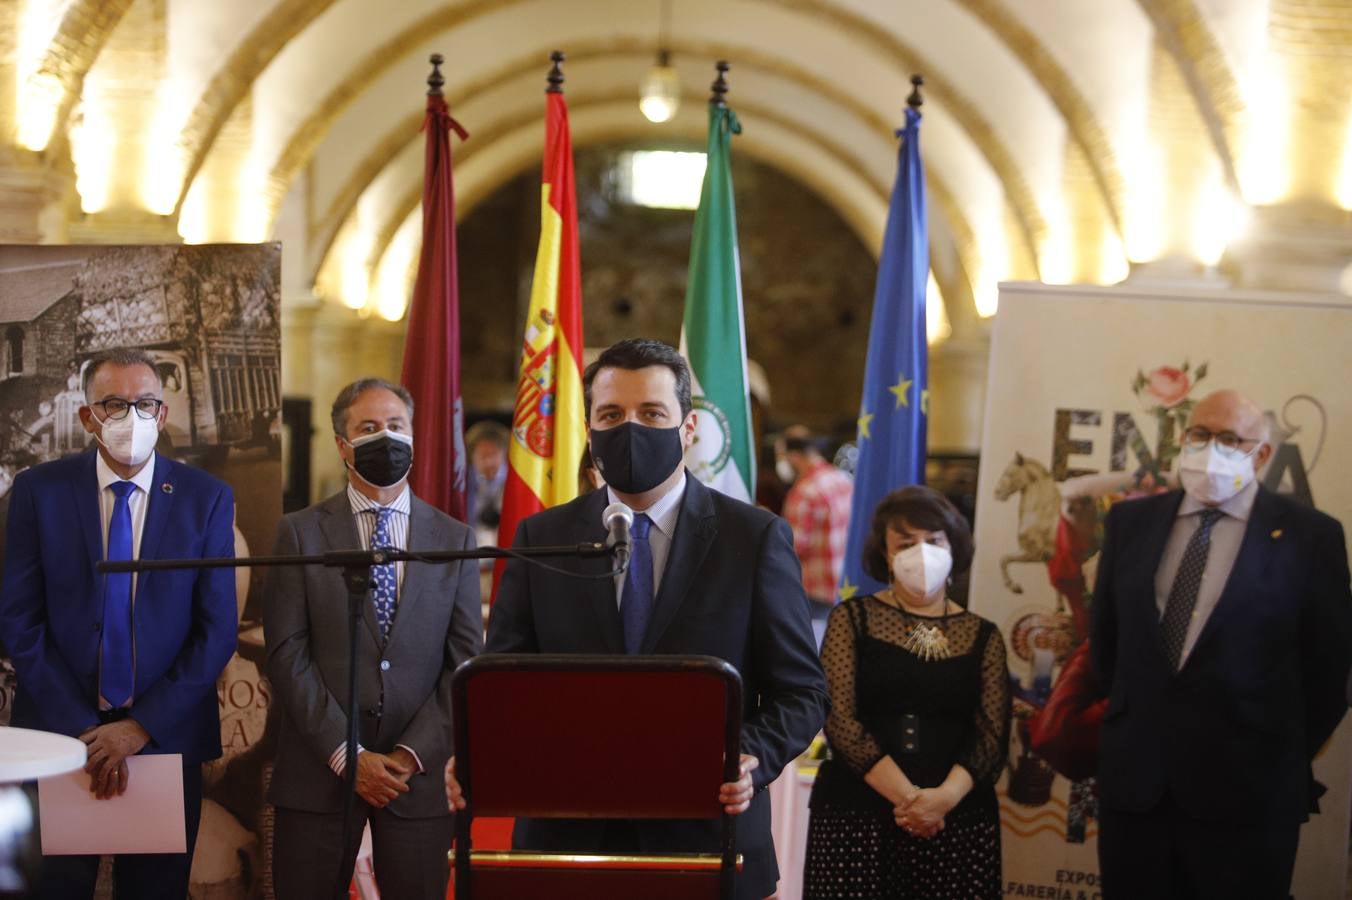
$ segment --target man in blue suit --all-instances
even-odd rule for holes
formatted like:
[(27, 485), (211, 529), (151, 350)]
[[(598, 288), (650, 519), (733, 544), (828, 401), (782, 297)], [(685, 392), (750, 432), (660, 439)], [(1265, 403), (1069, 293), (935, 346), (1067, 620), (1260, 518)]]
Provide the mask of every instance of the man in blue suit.
[(1117, 504), (1108, 516), (1093, 602), (1092, 656), (1109, 698), (1100, 736), (1101, 829), (1099, 852), (1105, 898), (1288, 898), (1300, 828), (1322, 791), (1314, 781), (1310, 763), (1346, 712), (1344, 693), (1352, 660), (1352, 599), (1343, 529), (1335, 519), (1262, 488), (1254, 477), (1272, 453), (1262, 410), (1240, 394), (1226, 390), (1204, 397), (1192, 411), (1178, 467), (1184, 490)]
[[(115, 350), (92, 359), (84, 375), (85, 404), (78, 413), (98, 450), (35, 466), (16, 477), (10, 495), (0, 612), (0, 639), (11, 656), (18, 678), (11, 724), (80, 737), (87, 745), (91, 791), (101, 799), (123, 793), (129, 784), (127, 758), (140, 753), (180, 754), (183, 764), (186, 854), (117, 856), (113, 867), (119, 897), (185, 898), (201, 805), (201, 763), (221, 755), (216, 681), (235, 648), (238, 622), (232, 569), (155, 571), (131, 575), (100, 575), (94, 565), (102, 560), (233, 556), (234, 502), (229, 486), (203, 473), (153, 452), (166, 417), (162, 385), (152, 357), (138, 350)], [(33, 897), (92, 897), (98, 864), (97, 856), (47, 857)]]

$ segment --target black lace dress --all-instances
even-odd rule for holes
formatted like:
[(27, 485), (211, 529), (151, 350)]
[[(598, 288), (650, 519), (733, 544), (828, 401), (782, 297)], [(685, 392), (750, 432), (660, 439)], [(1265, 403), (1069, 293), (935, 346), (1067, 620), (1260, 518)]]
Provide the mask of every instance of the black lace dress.
[[(833, 609), (821, 651), (833, 705), (825, 728), (833, 759), (824, 764), (813, 789), (804, 876), (804, 900), (831, 898), (930, 898), (952, 900), (1001, 897), (1000, 828), (995, 784), (1007, 760), (1010, 720), (1010, 694), (1003, 638), (992, 623), (966, 610), (931, 618), (912, 614), (871, 596), (848, 600)], [(888, 754), (917, 788), (940, 786), (955, 763), (966, 769), (975, 783), (968, 795), (945, 817), (945, 828), (932, 838), (914, 837), (895, 824), (891, 803), (867, 785), (862, 776)]]

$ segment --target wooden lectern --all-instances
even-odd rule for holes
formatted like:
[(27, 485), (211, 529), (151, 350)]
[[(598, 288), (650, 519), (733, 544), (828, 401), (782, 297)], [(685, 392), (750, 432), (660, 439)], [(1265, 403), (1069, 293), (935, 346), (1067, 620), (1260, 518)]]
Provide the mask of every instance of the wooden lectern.
[[(456, 816), (456, 849), (452, 851), (456, 900), (535, 897), (550, 898), (642, 897), (646, 900), (733, 897), (734, 874), (740, 867), (733, 821), (718, 802), (719, 785), (737, 779), (742, 702), (740, 676), (729, 663), (707, 656), (672, 656), (488, 654), (463, 663), (453, 677), (456, 770), (468, 807)], [(702, 854), (613, 855), (534, 851), (482, 852), (471, 849), (471, 822), (474, 815), (543, 818), (663, 819), (721, 819), (721, 851)]]

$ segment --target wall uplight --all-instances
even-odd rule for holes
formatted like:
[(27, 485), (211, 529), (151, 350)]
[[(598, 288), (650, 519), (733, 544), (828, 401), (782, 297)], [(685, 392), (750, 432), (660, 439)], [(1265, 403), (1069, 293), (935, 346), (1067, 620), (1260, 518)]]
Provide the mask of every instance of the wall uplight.
[(1263, 65), (1258, 66), (1243, 87), (1246, 115), (1243, 144), (1238, 155), (1238, 175), (1245, 201), (1253, 205), (1273, 204), (1285, 198), (1290, 187), (1289, 155), (1291, 112), (1286, 73), (1270, 50)]
[(408, 218), (395, 234), (378, 265), (376, 279), (376, 311), (383, 319), (393, 322), (400, 321), (405, 315), (416, 277), (416, 258), (420, 248), (421, 232), (421, 217), (415, 215)]
[(64, 87), (55, 73), (41, 70), (48, 50), (59, 27), (66, 3), (56, 0), (27, 0), (20, 4), (15, 45), (15, 76), (17, 125), (15, 135), (17, 142), (26, 149), (37, 151), (45, 149), (50, 140), (57, 113), (64, 95)]
[(1193, 205), (1190, 238), (1191, 252), (1204, 266), (1214, 266), (1220, 261), (1228, 245), (1248, 227), (1251, 209), (1236, 198), (1234, 194), (1223, 183), (1219, 171), (1213, 171), (1200, 185)]
[(1343, 148), (1341, 168), (1336, 188), (1336, 201), (1344, 210), (1352, 210), (1352, 114), (1350, 114)]
[(928, 276), (926, 292), (926, 318), (927, 344), (931, 346), (938, 344), (950, 337), (952, 330), (946, 309), (944, 298), (936, 280), (932, 269)]

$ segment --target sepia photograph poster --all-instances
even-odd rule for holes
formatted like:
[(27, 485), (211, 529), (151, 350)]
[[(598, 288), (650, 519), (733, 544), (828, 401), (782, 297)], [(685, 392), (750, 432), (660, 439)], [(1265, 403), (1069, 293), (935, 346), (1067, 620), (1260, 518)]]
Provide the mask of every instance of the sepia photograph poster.
[[(156, 451), (210, 472), (232, 486), (236, 503), (236, 555), (269, 552), (281, 511), (280, 244), (257, 245), (151, 246), (0, 246), (0, 531), (8, 508), (8, 493), (17, 472), (39, 463), (92, 450), (92, 440), (80, 423), (82, 372), (96, 353), (115, 348), (141, 348), (155, 358), (168, 415)], [(240, 638), (237, 651), (218, 684), (224, 756), (204, 767), (204, 804), (192, 875), (194, 896), (242, 898), (263, 895), (264, 780), (271, 753), (264, 739), (270, 696), (260, 674), (264, 661), (258, 576), (237, 569)], [(0, 662), (0, 723), (8, 722), (14, 674), (7, 661)]]

